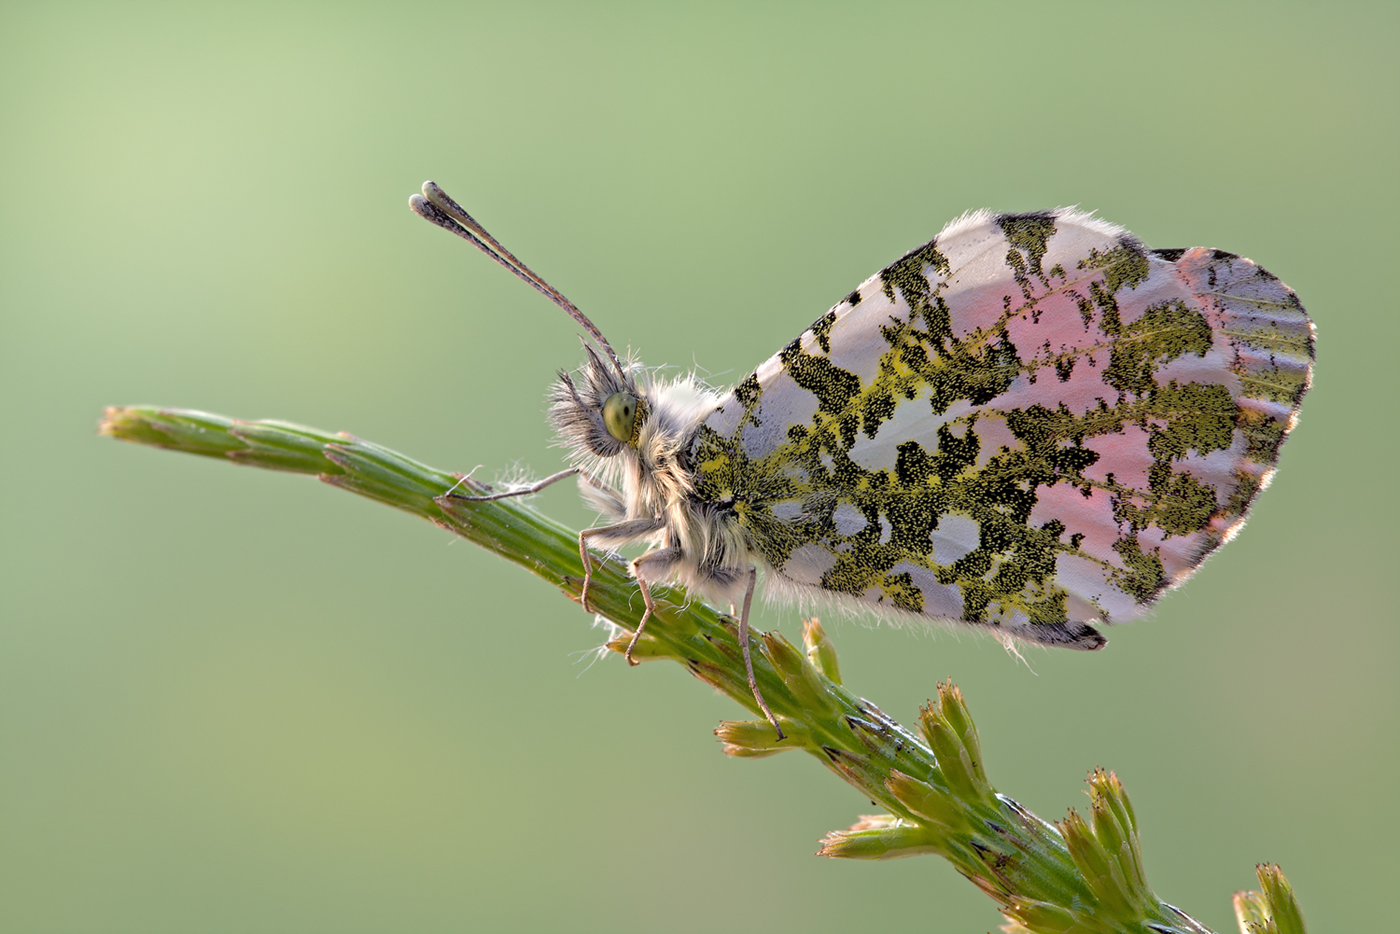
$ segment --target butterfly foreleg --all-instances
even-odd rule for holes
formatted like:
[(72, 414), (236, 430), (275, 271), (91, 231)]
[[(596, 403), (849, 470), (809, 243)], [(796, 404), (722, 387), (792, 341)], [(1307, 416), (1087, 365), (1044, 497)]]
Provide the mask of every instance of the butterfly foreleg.
[[(664, 527), (664, 521), (659, 518), (644, 518), (625, 521), (613, 525), (586, 529), (579, 533), (579, 553), (584, 574), (580, 597), (580, 602), (584, 610), (588, 611), (587, 595), (592, 573), (592, 563), (588, 553), (587, 540), (591, 537), (599, 537), (619, 543), (631, 541), (659, 530)], [(643, 587), (644, 600), (647, 592)]]
[(756, 568), (750, 567), (748, 582), (743, 599), (738, 628), (738, 637), (741, 647), (749, 686), (758, 705), (770, 723), (774, 726), (778, 739), (783, 740), (785, 736), (774, 715), (766, 703), (758, 686), (754, 672), (749, 641), (750, 633), (748, 622), (751, 605), (756, 583)]
[(534, 494), (563, 479), (583, 473), (580, 468), (575, 467), (561, 471), (526, 487), (492, 494), (473, 496), (450, 492), (446, 495), (451, 499), (475, 502), (484, 502)]

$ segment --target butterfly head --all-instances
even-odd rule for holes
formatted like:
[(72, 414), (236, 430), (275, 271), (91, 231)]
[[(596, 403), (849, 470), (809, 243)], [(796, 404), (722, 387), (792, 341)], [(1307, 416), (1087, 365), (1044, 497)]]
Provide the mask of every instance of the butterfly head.
[(562, 372), (550, 395), (550, 418), (562, 443), (572, 450), (606, 459), (636, 448), (650, 411), (644, 394), (632, 375), (631, 369), (620, 371), (605, 361), (593, 347), (584, 343), (587, 358), (582, 368), (574, 374)]

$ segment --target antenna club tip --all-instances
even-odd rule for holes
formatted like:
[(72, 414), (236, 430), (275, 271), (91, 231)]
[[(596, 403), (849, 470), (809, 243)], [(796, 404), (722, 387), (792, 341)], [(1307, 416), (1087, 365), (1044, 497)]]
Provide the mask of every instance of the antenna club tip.
[(429, 203), (423, 195), (415, 193), (408, 200), (408, 205), (412, 211), (420, 216), (427, 216), (427, 210), (430, 206)]

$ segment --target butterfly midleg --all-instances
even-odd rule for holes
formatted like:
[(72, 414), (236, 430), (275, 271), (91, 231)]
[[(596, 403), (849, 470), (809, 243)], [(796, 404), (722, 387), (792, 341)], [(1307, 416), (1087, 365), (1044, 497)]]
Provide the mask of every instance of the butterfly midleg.
[(609, 538), (624, 542), (635, 539), (659, 530), (664, 527), (664, 521), (659, 518), (645, 518), (626, 521), (609, 526), (586, 529), (579, 533), (579, 553), (584, 573), (583, 584), (580, 596), (580, 602), (584, 610), (588, 612), (587, 594), (592, 574), (592, 567), (587, 548), (587, 538), (595, 536)]
[(632, 570), (638, 582), (645, 606), (644, 614), (633, 634), (625, 653), (625, 658), (630, 665), (638, 664), (632, 657), (632, 652), (650, 617), (655, 609), (655, 602), (651, 595), (648, 579), (659, 580), (670, 576), (671, 571), (684, 555), (679, 547), (669, 547), (656, 550), (643, 555), (632, 562)]
[(778, 739), (783, 740), (785, 736), (774, 715), (766, 703), (757, 684), (752, 662), (749, 640), (750, 632), (748, 622), (752, 599), (756, 584), (756, 568), (751, 567), (748, 582), (743, 601), (738, 630), (738, 637), (741, 647), (749, 685), (756, 701), (770, 723), (774, 726)]

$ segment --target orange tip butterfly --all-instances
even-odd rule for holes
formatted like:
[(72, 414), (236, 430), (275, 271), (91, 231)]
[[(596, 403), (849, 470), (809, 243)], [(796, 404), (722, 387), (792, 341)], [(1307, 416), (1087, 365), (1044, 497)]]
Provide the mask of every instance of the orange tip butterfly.
[(946, 622), (987, 629), (1005, 640), (1091, 650), (1106, 644), (1094, 625), (1135, 619), (1239, 530), (1256, 495), (1268, 484), (1312, 376), (1314, 328), (1293, 291), (1252, 261), (1215, 249), (1150, 249), (1120, 227), (1071, 209), (1025, 214), (968, 213), (866, 281), (730, 390), (717, 392), (690, 375), (667, 379), (619, 357), (588, 317), (508, 251), (433, 182), (409, 202), (416, 213), (472, 243), (568, 312), (593, 339), (580, 370), (561, 373), (551, 392), (550, 419), (574, 466), (531, 486), (476, 499), (524, 495), (571, 475), (605, 522), (579, 534), (586, 609), (590, 542), (607, 547), (644, 542), (650, 549), (630, 563), (646, 607), (632, 646), (655, 608), (649, 585), (673, 580), (734, 608), (754, 698), (782, 736), (754, 681), (747, 623), (755, 588), (799, 604), (829, 603), (887, 618)]

